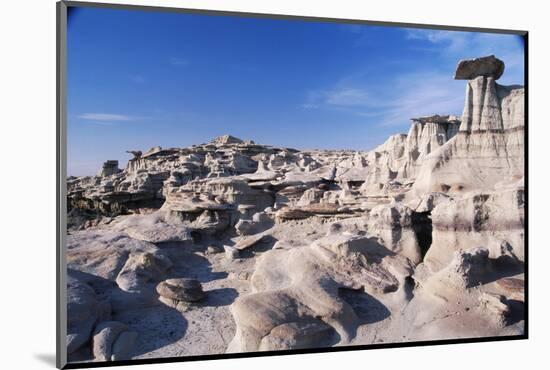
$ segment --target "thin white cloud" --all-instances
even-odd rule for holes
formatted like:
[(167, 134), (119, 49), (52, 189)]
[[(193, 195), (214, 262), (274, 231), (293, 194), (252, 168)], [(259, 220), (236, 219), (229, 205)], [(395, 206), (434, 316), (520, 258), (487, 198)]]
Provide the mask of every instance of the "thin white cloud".
[(321, 109), (337, 111), (348, 114), (363, 117), (375, 124), (383, 126), (407, 124), (411, 118), (435, 114), (446, 114), (461, 115), (464, 99), (464, 84), (452, 80), (450, 76), (440, 73), (424, 72), (404, 74), (397, 76), (385, 84), (365, 87), (366, 84), (359, 81), (352, 82), (349, 78), (340, 81), (346, 81), (344, 86), (341, 82), (331, 89), (307, 91), (306, 100), (302, 107), (308, 109)]
[[(406, 46), (412, 51), (429, 53), (443, 63), (457, 63), (462, 59), (470, 59), (490, 55), (494, 55), (505, 62), (505, 71), (499, 83), (507, 85), (524, 83), (524, 47), (519, 36), (508, 34), (456, 31), (407, 28), (401, 28)], [(370, 28), (359, 25), (341, 25), (342, 31), (353, 34), (355, 47), (369, 47), (371, 38)], [(389, 61), (395, 63), (400, 61)]]
[(431, 115), (435, 114), (444, 115), (448, 114), (460, 116), (463, 110), (465, 93), (465, 83), (458, 83), (452, 80), (446, 74), (426, 73), (404, 75), (395, 84), (397, 92), (394, 98), (394, 104), (386, 109), (382, 110), (383, 114), (379, 124), (385, 126), (402, 124), (409, 121), (411, 118)]
[(177, 57), (172, 57), (171, 59), (170, 57), (169, 63), (175, 66), (177, 66), (181, 67), (189, 65), (190, 63), (188, 59)]
[(458, 52), (464, 49), (472, 37), (473, 33), (456, 31), (431, 30), (423, 29), (405, 29), (405, 38), (409, 40), (426, 40), (433, 44), (437, 44), (438, 47), (433, 50), (443, 52)]
[[(524, 64), (524, 49), (519, 37), (515, 35), (490, 33), (451, 31), (420, 29), (404, 29), (406, 39), (411, 41), (411, 48), (420, 48), (424, 50), (432, 52), (442, 58), (448, 60), (450, 59), (455, 60), (476, 58), (481, 56), (494, 55), (505, 62), (505, 71), (500, 83), (509, 84), (523, 84)], [(431, 47), (422, 47), (414, 43), (415, 39), (417, 41), (428, 41)]]
[(326, 103), (331, 105), (350, 106), (358, 106), (369, 105), (373, 100), (368, 92), (363, 89), (353, 88), (343, 88), (327, 93), (326, 99)]
[(103, 122), (123, 122), (134, 121), (138, 119), (138, 117), (135, 117), (121, 114), (101, 113), (85, 113), (78, 116), (79, 119), (90, 121)]

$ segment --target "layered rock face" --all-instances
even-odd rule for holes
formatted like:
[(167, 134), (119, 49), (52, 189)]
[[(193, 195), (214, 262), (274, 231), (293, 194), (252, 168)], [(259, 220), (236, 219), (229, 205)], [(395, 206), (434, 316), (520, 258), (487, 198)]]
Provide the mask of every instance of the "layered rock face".
[(411, 127), (405, 145), (404, 152), (406, 156), (405, 162), (398, 173), (401, 178), (408, 179), (416, 179), (419, 169), (422, 165), (425, 157), (443, 145), (457, 134), (460, 124), (460, 120), (453, 116), (442, 116), (437, 115), (429, 117), (413, 118)]
[(486, 192), (467, 195), (459, 199), (449, 200), (440, 204), (433, 209), (431, 216), (433, 224), (433, 245), (425, 256), (425, 262), (434, 270), (438, 270), (451, 260), (452, 253), (456, 250), (467, 249), (473, 246), (483, 246), (489, 249), (492, 258), (496, 259), (506, 257), (514, 261), (524, 261), (524, 236), (525, 232), (524, 217), (525, 194), (523, 188), (493, 192)]
[(418, 178), (418, 173), (423, 166), (425, 157), (442, 146), (457, 134), (461, 122), (457, 117), (449, 115), (444, 116), (435, 115), (410, 119), (412, 123), (408, 135), (400, 134), (391, 136), (386, 142), (367, 154), (368, 165), (365, 171), (366, 177), (361, 190), (364, 195), (371, 196), (383, 193), (389, 194), (394, 193), (395, 186), (390, 186), (394, 183), (400, 184), (411, 184)]
[(71, 361), (90, 361), (288, 349), (523, 334), (524, 329), (523, 262), (525, 258), (524, 119), (524, 89), (518, 86), (501, 86), (495, 82), (504, 72), (504, 63), (493, 56), (460, 62), (454, 78), (467, 80), (464, 112), (461, 119), (447, 114), (413, 118), (408, 134), (396, 134), (372, 151), (328, 150), (300, 150), (263, 145), (226, 135), (186, 148), (153, 148), (145, 152), (134, 150), (126, 168), (121, 171), (115, 161), (107, 161), (97, 176), (67, 179), (69, 212), (67, 258), (70, 271), (68, 344)]
[[(502, 180), (512, 182), (523, 177), (524, 173), (524, 128), (525, 124), (524, 111), (524, 88), (517, 86), (501, 86), (495, 82), (502, 73), (499, 66), (492, 73), (489, 67), (483, 67), (485, 62), (494, 63), (492, 58), (482, 59), (461, 63), (457, 71), (457, 77), (472, 76), (467, 84), (464, 111), (458, 133), (448, 144), (434, 152), (426, 158), (418, 176), (419, 180), (415, 184), (415, 188), (418, 192), (435, 191), (447, 188), (460, 191), (478, 189), (492, 190)], [(473, 75), (471, 71), (462, 72), (462, 70), (473, 68), (478, 65), (482, 72)]]

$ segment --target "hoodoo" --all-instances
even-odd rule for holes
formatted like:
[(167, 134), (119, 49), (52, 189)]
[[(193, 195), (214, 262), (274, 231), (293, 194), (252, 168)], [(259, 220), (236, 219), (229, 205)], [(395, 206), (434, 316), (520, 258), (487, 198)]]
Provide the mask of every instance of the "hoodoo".
[(460, 126), (457, 135), (446, 144), (425, 158), (414, 187), (418, 192), (437, 191), (449, 187), (454, 190), (477, 189), (491, 189), (504, 182), (515, 182), (524, 175), (524, 88), (519, 86), (503, 86), (495, 83), (504, 68), (503, 62), (493, 56), (469, 61), (461, 61), (458, 66), (455, 78), (465, 79), (471, 77), (467, 84), (464, 109)]

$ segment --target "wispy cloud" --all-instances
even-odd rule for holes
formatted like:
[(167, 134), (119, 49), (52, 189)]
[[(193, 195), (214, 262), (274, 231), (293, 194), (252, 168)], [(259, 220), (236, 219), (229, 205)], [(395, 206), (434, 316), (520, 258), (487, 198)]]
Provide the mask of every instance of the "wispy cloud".
[(80, 119), (88, 121), (101, 122), (124, 122), (135, 121), (139, 119), (138, 117), (120, 114), (102, 113), (83, 113), (83, 114), (76, 116)]
[(319, 108), (325, 106), (348, 108), (357, 108), (378, 106), (382, 103), (372, 96), (371, 92), (363, 88), (355, 87), (335, 87), (335, 88), (324, 90), (311, 90), (307, 92), (306, 101), (301, 107), (309, 109), (314, 108)]
[(190, 62), (188, 59), (179, 57), (173, 57), (169, 59), (169, 63), (174, 66), (185, 67), (183, 66), (187, 66), (191, 63)]
[[(403, 41), (411, 51), (423, 53), (433, 62), (415, 68), (414, 72), (407, 72), (402, 68), (394, 74), (390, 74), (384, 79), (377, 78), (378, 71), (363, 70), (341, 78), (332, 86), (326, 88), (307, 91), (301, 108), (332, 111), (363, 117), (370, 122), (379, 126), (406, 125), (410, 118), (435, 114), (451, 114), (460, 115), (463, 109), (464, 99), (464, 81), (453, 81), (452, 74), (453, 67), (459, 60), (494, 54), (505, 62), (505, 74), (499, 82), (505, 84), (523, 83), (523, 46), (518, 36), (498, 34), (406, 28), (402, 32)], [(365, 42), (369, 35), (369, 30), (361, 26), (347, 25), (342, 27), (342, 31), (356, 35), (357, 41)], [(396, 59), (385, 62), (387, 64), (401, 61)]]
[[(524, 52), (523, 45), (519, 36), (513, 35), (490, 33), (468, 32), (420, 29), (404, 29), (405, 35), (405, 39), (411, 40), (411, 49), (420, 48), (426, 51), (431, 52), (443, 59), (451, 60), (467, 59), (490, 55), (494, 55), (505, 62), (505, 72), (503, 76), (504, 83), (523, 83), (524, 61)], [(428, 48), (424, 45), (428, 42)], [(415, 43), (416, 40), (422, 44)]]
[(302, 107), (308, 109), (319, 109), (339, 111), (348, 114), (368, 118), (374, 123), (383, 126), (406, 124), (410, 118), (434, 114), (460, 114), (463, 108), (464, 94), (464, 85), (455, 83), (445, 74), (430, 72), (400, 74), (384, 84), (369, 85), (360, 81), (353, 83), (349, 79), (342, 79), (346, 84), (339, 83), (335, 87), (324, 90), (311, 90), (306, 93), (306, 100)]
[(452, 31), (417, 29), (405, 29), (405, 38), (409, 40), (424, 40), (436, 45), (433, 49), (433, 51), (442, 52), (458, 52), (465, 49), (464, 48), (468, 43), (474, 34), (469, 32)]
[(446, 114), (461, 115), (464, 104), (464, 83), (458, 83), (449, 79), (449, 75), (429, 72), (427, 73), (417, 73), (400, 76), (395, 82), (395, 92), (390, 106), (381, 110), (381, 125), (394, 125), (409, 121), (411, 118), (436, 114), (444, 115)]
[(348, 106), (358, 106), (371, 105), (373, 100), (369, 92), (363, 89), (353, 88), (344, 88), (329, 92), (326, 97), (326, 103), (331, 105)]

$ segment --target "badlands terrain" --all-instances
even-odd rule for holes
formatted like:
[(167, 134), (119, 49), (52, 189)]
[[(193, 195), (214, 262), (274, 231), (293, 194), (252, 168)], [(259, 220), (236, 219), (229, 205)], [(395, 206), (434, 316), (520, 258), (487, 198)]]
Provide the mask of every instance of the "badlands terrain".
[(413, 118), (408, 134), (396, 134), (372, 151), (330, 150), (297, 150), (260, 144), (227, 135), (187, 148), (153, 148), (147, 151), (129, 151), (131, 158), (123, 170), (116, 161), (107, 161), (96, 176), (68, 177), (67, 265), (68, 269), (68, 327), (67, 346), (69, 361), (103, 361), (279, 350), (495, 336), (521, 335), (524, 331), (524, 89), (520, 86), (502, 86), (495, 82), (504, 73), (504, 63), (493, 56), (459, 62), (454, 79), (465, 80), (465, 103), (462, 117), (438, 116)]

